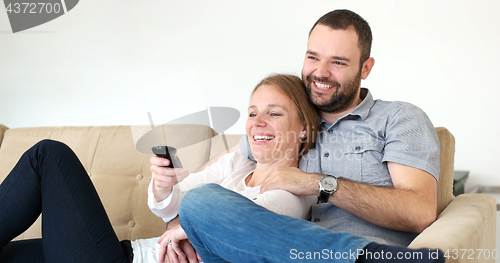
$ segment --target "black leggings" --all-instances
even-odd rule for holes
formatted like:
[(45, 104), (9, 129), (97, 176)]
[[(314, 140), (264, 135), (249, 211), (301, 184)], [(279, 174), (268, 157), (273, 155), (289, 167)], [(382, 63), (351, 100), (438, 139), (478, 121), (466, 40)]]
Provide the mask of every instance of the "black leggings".
[[(38, 143), (26, 152), (0, 186), (0, 262), (86, 262), (93, 263), (130, 262), (131, 251), (129, 242), (119, 242), (96, 191), (83, 166), (70, 148), (62, 143), (49, 140), (45, 140)], [(42, 212), (42, 239), (28, 240), (9, 242), (23, 232), (35, 222)]]

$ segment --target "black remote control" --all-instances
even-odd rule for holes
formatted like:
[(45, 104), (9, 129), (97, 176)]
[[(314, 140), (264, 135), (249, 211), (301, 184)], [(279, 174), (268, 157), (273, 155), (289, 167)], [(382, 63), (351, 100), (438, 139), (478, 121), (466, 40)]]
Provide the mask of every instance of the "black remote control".
[(160, 146), (153, 146), (152, 149), (153, 152), (156, 156), (166, 158), (170, 161), (170, 164), (166, 167), (173, 168), (182, 168), (181, 162), (180, 161), (178, 157), (177, 158), (176, 150), (174, 147), (162, 145), (158, 145)]

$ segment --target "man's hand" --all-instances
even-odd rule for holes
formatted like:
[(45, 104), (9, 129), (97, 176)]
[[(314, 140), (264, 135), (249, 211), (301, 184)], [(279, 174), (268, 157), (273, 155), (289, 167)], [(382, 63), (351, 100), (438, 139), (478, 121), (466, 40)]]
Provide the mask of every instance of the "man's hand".
[(152, 156), (150, 160), (153, 184), (153, 190), (154, 196), (157, 202), (159, 202), (163, 200), (169, 196), (172, 190), (172, 187), (180, 182), (189, 175), (189, 172), (180, 168), (169, 168), (167, 167), (170, 163), (168, 159), (156, 156)]
[(262, 193), (270, 190), (277, 189), (285, 190), (293, 194), (301, 196), (315, 195), (319, 195), (319, 190), (318, 181), (324, 175), (315, 174), (311, 174), (304, 172), (298, 168), (294, 167), (282, 167), (278, 168), (275, 168), (271, 173), (264, 181), (261, 186), (260, 191)]

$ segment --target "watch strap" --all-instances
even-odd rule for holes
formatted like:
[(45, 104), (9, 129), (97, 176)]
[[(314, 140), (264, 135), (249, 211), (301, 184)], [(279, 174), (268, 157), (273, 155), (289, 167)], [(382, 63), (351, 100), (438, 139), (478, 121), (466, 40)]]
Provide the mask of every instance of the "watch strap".
[(320, 193), (319, 197), (318, 198), (320, 202), (324, 203), (328, 202), (328, 200), (331, 194), (326, 192), (326, 191), (321, 190)]

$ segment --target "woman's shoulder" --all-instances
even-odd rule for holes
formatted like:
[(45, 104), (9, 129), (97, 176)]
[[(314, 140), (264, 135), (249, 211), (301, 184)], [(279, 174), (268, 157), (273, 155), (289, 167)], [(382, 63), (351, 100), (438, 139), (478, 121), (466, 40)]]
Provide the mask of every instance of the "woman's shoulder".
[(248, 158), (248, 157), (241, 154), (237, 152), (231, 152), (222, 156), (222, 157), (218, 160), (226, 163), (237, 164), (254, 164), (256, 163), (249, 159)]
[(212, 168), (221, 171), (225, 171), (224, 174), (232, 174), (235, 172), (253, 171), (255, 169), (256, 163), (248, 159), (248, 157), (236, 152), (230, 152), (220, 157), (216, 163), (212, 164)]

